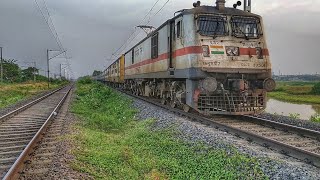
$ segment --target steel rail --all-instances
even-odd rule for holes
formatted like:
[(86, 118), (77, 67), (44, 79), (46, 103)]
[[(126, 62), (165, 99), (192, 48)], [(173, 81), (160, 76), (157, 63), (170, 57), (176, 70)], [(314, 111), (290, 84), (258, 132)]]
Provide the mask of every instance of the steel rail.
[(295, 133), (298, 133), (299, 135), (306, 136), (312, 138), (314, 138), (320, 141), (320, 132), (318, 131), (313, 130), (300, 127), (288, 124), (277, 122), (266, 119), (253, 116), (245, 115), (244, 116), (240, 116), (240, 119), (247, 121), (272, 127), (277, 129), (284, 130)]
[[(51, 113), (47, 119), (36, 134), (28, 144), (15, 162), (8, 171), (3, 178), (3, 180), (10, 180), (17, 179), (19, 175), (19, 171), (23, 168), (24, 164), (24, 163), (27, 159), (29, 155), (32, 151), (36, 145), (41, 139), (44, 135), (45, 130), (46, 130), (49, 125), (49, 124), (61, 107), (69, 94), (73, 86), (74, 85), (70, 85), (70, 87), (66, 93), (63, 97), (58, 104)], [(63, 88), (59, 89), (62, 90), (62, 89)], [(56, 91), (54, 92), (59, 92), (57, 91)]]
[[(243, 138), (250, 142), (254, 142), (267, 148), (276, 150), (280, 153), (297, 159), (302, 160), (307, 163), (315, 166), (320, 168), (320, 154), (318, 154), (301, 149), (284, 143), (273, 139), (268, 138), (237, 128), (218, 122), (217, 122), (212, 119), (195, 114), (185, 112), (179, 109), (174, 109), (166, 105), (163, 105), (159, 103), (146, 98), (128, 93), (117, 89), (119, 91), (128, 95), (147, 102), (167, 110), (178, 115), (190, 118), (193, 121), (199, 122), (208, 126), (215, 127), (213, 128), (219, 129), (235, 136)], [(257, 122), (258, 120), (265, 124), (275, 126), (279, 125), (281, 127), (285, 129), (291, 130), (292, 132), (313, 137), (319, 137), (320, 132), (285, 124), (275, 122), (261, 118), (257, 118), (250, 116), (243, 116), (243, 118), (252, 118), (249, 120)]]
[(26, 104), (10, 112), (0, 117), (0, 123), (13, 116), (26, 109), (39, 102), (55, 93), (66, 87), (67, 86), (62, 86), (64, 87), (61, 87), (46, 94), (35, 100), (33, 100), (33, 101)]

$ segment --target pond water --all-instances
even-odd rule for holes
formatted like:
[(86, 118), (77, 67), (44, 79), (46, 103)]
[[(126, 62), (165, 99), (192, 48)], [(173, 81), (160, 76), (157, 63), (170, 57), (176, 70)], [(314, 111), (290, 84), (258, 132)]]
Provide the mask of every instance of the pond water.
[(300, 115), (299, 117), (300, 119), (309, 120), (311, 116), (318, 114), (320, 114), (320, 105), (315, 105), (301, 104), (297, 104), (285, 102), (277, 100), (270, 98), (267, 102), (267, 106), (265, 112), (273, 114), (275, 113), (281, 115), (288, 116), (291, 114), (296, 114), (296, 113)]

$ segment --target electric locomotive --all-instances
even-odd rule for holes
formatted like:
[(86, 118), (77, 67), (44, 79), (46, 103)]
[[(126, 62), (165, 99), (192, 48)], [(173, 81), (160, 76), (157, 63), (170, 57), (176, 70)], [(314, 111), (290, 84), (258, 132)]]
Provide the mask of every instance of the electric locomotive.
[(238, 1), (232, 8), (225, 6), (225, 0), (216, 0), (216, 6), (202, 6), (200, 2), (194, 3), (192, 9), (184, 9), (177, 12), (175, 16), (150, 33), (141, 41), (124, 54), (109, 67), (105, 71), (104, 80), (113, 85), (137, 95), (161, 99), (162, 104), (168, 104), (173, 108), (180, 107), (187, 112), (192, 109), (204, 114), (219, 114), (234, 115), (257, 114), (266, 108), (266, 93), (275, 89), (275, 82), (271, 77), (271, 66), (262, 17), (256, 14), (251, 13), (251, 0), (244, 0), (244, 11), (236, 8), (242, 3)]

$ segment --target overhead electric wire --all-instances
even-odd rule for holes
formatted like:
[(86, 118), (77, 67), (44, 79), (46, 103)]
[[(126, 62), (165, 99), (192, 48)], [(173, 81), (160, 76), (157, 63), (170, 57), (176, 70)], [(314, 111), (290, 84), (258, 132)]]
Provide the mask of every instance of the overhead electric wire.
[[(125, 44), (127, 44), (127, 43), (131, 37), (133, 35), (134, 35), (137, 30), (137, 28), (135, 27), (133, 32), (131, 33), (129, 37), (125, 42), (124, 44), (121, 44), (123, 45), (119, 47), (112, 55), (116, 54)], [(157, 0), (153, 5), (149, 11), (141, 21), (139, 24), (142, 24), (144, 21), (152, 11), (156, 5), (160, 0)], [(109, 59), (111, 59), (110, 57)]]
[[(161, 12), (168, 3), (170, 0), (167, 0), (164, 4), (153, 16), (149, 17), (148, 21), (146, 25), (150, 25), (148, 24), (150, 23), (152, 18)], [(124, 48), (124, 49), (138, 36), (141, 32), (142, 31), (138, 32), (138, 34), (137, 34), (131, 39), (129, 43), (127, 43), (125, 47)], [(119, 55), (121, 54), (121, 52), (118, 54), (116, 55)], [(160, 0), (156, 1), (158, 2)]]
[[(58, 45), (61, 51), (64, 51), (65, 49), (63, 46), (63, 45), (56, 30), (55, 26), (52, 19), (48, 8), (45, 0), (42, 0), (45, 8), (47, 12), (48, 16), (48, 21), (49, 19), (52, 25), (52, 28), (54, 32)], [(66, 51), (65, 51), (64, 55), (67, 60), (67, 56)]]
[(42, 0), (45, 8), (47, 12), (48, 16), (48, 21), (49, 19), (52, 25), (53, 30), (57, 38), (58, 44), (60, 48), (63, 48), (60, 50), (64, 50), (63, 46), (60, 40), (59, 36), (57, 32), (54, 24), (51, 17), (50, 13), (46, 4), (46, 1), (44, 0)]
[[(35, 3), (40, 12), (46, 23), (47, 24), (50, 31), (53, 36), (54, 37), (57, 44), (61, 52), (64, 51), (65, 51), (64, 54), (63, 52), (64, 57), (68, 63), (68, 69), (72, 77), (73, 76), (74, 78), (74, 74), (73, 72), (69, 61), (64, 47), (61, 41), (57, 32), (50, 13), (47, 5), (45, 0), (41, 0), (43, 1), (43, 5), (45, 10), (42, 9), (37, 0), (34, 0)], [(47, 17), (45, 16), (45, 12), (43, 11), (46, 11)]]
[[(137, 32), (137, 28), (135, 26), (134, 30), (121, 46), (114, 52), (112, 54), (109, 59), (113, 59), (112, 58), (114, 55), (115, 57), (120, 54), (121, 54), (121, 53), (128, 45), (129, 44), (140, 34), (140, 32), (132, 38), (131, 37)], [(146, 15), (145, 16), (141, 21), (139, 24), (141, 24), (146, 20), (149, 15), (154, 9), (156, 5), (157, 5), (160, 0), (157, 0), (153, 5)], [(165, 3), (166, 4), (167, 4), (169, 0)], [(120, 52), (120, 53), (117, 52), (121, 51)], [(149, 19), (150, 21), (150, 18)]]
[[(64, 49), (62, 44), (58, 35), (55, 27), (51, 18), (50, 12), (49, 11), (46, 5), (45, 0), (43, 0), (44, 6), (47, 12), (48, 16), (47, 18), (45, 15), (45, 14), (42, 9), (37, 0), (34, 0), (35, 3), (41, 14), (45, 21), (48, 26), (49, 29), (51, 33), (55, 39), (56, 42), (59, 47), (60, 51), (63, 51)], [(53, 25), (50, 25), (50, 21), (51, 23)], [(63, 54), (66, 56), (66, 53)]]

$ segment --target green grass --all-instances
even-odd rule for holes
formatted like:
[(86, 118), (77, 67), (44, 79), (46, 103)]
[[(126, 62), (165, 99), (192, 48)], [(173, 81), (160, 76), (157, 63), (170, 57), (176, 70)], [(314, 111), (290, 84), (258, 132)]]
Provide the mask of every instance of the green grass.
[(320, 123), (320, 114), (316, 114), (318, 115), (311, 116), (310, 120), (313, 122)]
[(273, 92), (268, 93), (268, 97), (283, 101), (301, 103), (320, 104), (320, 95), (315, 95), (311, 94), (311, 93), (313, 86), (318, 82), (287, 82), (281, 81), (283, 82), (277, 82), (277, 87), (275, 91)]
[(270, 97), (279, 100), (289, 102), (302, 103), (319, 104), (320, 104), (320, 96), (318, 95), (294, 95), (284, 92), (270, 92), (269, 94), (268, 92), (268, 97)]
[[(10, 84), (4, 83), (0, 84), (0, 108), (3, 108), (16, 103), (20, 101), (30, 97), (43, 91), (47, 90), (47, 83), (45, 82), (39, 82), (35, 83), (31, 82), (26, 82), (24, 83), (16, 83)], [(52, 84), (51, 89), (56, 88), (62, 84)]]
[(132, 108), (132, 101), (108, 88), (96, 83), (85, 80), (77, 83), (77, 97), (72, 106), (72, 111), (80, 117), (81, 121), (77, 126), (72, 137), (75, 147), (72, 151), (76, 158), (72, 165), (73, 168), (81, 172), (87, 173), (96, 179), (264, 179), (266, 178), (263, 174), (256, 159), (248, 157), (239, 153), (232, 147), (227, 151), (220, 149), (215, 149), (200, 142), (196, 144), (191, 144), (178, 139), (176, 137), (178, 133), (176, 129), (156, 130), (150, 130), (153, 124), (153, 120), (141, 121), (135, 121), (134, 117), (136, 110)]

